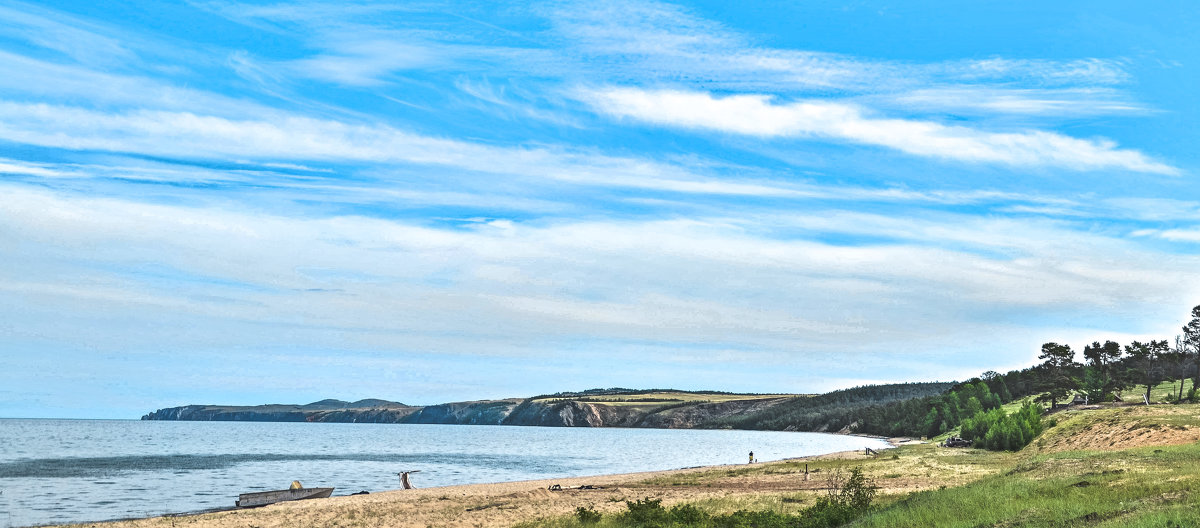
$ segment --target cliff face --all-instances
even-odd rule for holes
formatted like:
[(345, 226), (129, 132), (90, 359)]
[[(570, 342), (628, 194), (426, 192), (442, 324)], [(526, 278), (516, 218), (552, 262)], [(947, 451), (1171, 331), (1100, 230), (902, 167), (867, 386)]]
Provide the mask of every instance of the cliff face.
[(141, 420), (214, 421), (304, 422), (375, 423), (396, 423), (421, 408), (379, 400), (371, 400), (388, 406), (374, 407), (359, 406), (353, 403), (325, 400), (305, 405), (269, 405), (246, 407), (203, 405), (192, 405), (160, 409), (143, 416)]
[(193, 421), (258, 421), (301, 422), (306, 421), (309, 413), (300, 410), (288, 411), (264, 410), (235, 410), (225, 407), (198, 405), (191, 405), (180, 407), (160, 409), (143, 416), (141, 420), (170, 420)]
[(485, 425), (501, 425), (507, 416), (521, 403), (521, 399), (502, 400), (452, 403), (429, 406), (420, 408), (401, 421), (405, 423), (450, 424)]
[(690, 428), (703, 427), (704, 424), (731, 417), (760, 411), (776, 405), (788, 399), (787, 397), (776, 398), (732, 401), (715, 403), (699, 403), (648, 414), (638, 425), (642, 427), (659, 428)]
[(763, 409), (775, 405), (786, 398), (761, 398), (712, 403), (688, 402), (654, 406), (621, 405), (565, 399), (561, 400), (545, 399), (513, 399), (452, 403), (421, 407), (410, 406), (377, 400), (381, 407), (333, 408), (330, 400), (299, 406), (274, 405), (241, 407), (193, 405), (161, 409), (142, 416), (143, 420), (334, 422), (349, 423), (400, 423), (574, 427), (698, 428), (713, 420)]

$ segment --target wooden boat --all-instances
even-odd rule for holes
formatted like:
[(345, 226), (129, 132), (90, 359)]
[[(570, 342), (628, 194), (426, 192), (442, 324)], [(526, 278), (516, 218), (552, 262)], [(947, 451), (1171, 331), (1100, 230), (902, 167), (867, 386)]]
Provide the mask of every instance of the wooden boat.
[(248, 493), (240, 494), (234, 505), (243, 508), (263, 506), (279, 502), (318, 498), (329, 498), (335, 488), (294, 488), (290, 489)]

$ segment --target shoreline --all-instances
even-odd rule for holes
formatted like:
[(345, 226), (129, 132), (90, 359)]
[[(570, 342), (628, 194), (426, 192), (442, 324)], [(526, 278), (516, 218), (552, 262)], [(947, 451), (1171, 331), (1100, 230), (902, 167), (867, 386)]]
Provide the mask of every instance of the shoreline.
[[(211, 509), (154, 516), (51, 526), (96, 526), (108, 528), (165, 527), (185, 522), (198, 528), (237, 527), (277, 527), (327, 524), (341, 518), (373, 518), (369, 525), (388, 526), (448, 526), (509, 525), (527, 520), (568, 515), (580, 506), (613, 511), (624, 505), (624, 501), (647, 497), (669, 498), (682, 495), (685, 501), (747, 492), (762, 487), (753, 483), (738, 486), (697, 489), (680, 487), (677, 482), (715, 473), (738, 474), (745, 470), (806, 461), (867, 459), (862, 449), (858, 449), (745, 464), (722, 464), (650, 471), (498, 482), (387, 490), (361, 495), (344, 495), (327, 498), (285, 502), (254, 508)], [(892, 448), (907, 440), (871, 437), (887, 441)], [(816, 489), (812, 486), (798, 486), (795, 490)], [(550, 491), (553, 485), (561, 486), (561, 491)], [(774, 490), (782, 488), (772, 485), (767, 487)]]

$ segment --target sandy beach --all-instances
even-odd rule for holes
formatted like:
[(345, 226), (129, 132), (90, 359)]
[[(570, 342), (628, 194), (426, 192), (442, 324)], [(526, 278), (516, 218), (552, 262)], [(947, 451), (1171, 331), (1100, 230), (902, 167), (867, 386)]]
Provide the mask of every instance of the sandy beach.
[[(827, 476), (834, 470), (870, 458), (859, 450), (824, 455), (753, 464), (731, 465), (599, 476), (396, 490), (359, 495), (283, 503), (259, 508), (100, 523), (87, 523), (80, 525), (113, 528), (185, 526), (196, 527), (236, 527), (257, 528), (313, 526), (464, 527), (503, 526), (570, 515), (579, 507), (592, 508), (605, 514), (625, 510), (624, 501), (655, 497), (667, 505), (683, 502), (719, 504), (720, 510), (769, 506), (784, 509), (797, 509), (828, 488)], [(890, 479), (883, 493), (907, 492), (931, 485), (919, 479)], [(561, 491), (549, 489), (553, 486), (562, 487)], [(804, 477), (806, 465), (811, 473)]]

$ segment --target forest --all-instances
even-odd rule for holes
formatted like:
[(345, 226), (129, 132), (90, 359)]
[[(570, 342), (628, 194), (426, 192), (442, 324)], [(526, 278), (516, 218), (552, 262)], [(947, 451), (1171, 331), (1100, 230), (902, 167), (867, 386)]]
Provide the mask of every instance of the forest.
[[(1083, 363), (1077, 361), (1077, 353), (1069, 345), (1050, 342), (1042, 345), (1037, 365), (1003, 374), (991, 371), (959, 384), (923, 383), (858, 387), (811, 397), (799, 397), (768, 409), (712, 425), (746, 429), (825, 431), (844, 431), (885, 436), (935, 437), (962, 426), (962, 436), (990, 449), (1013, 450), (1021, 448), (1041, 430), (1042, 403), (1051, 411), (1077, 400), (1089, 403), (1126, 401), (1132, 398), (1147, 404), (1151, 402), (1150, 389), (1164, 382), (1174, 382), (1177, 389), (1167, 398), (1168, 402), (1196, 402), (1200, 383), (1200, 306), (1194, 307), (1190, 319), (1173, 340), (1134, 341), (1123, 346), (1115, 341), (1094, 342), (1082, 348)], [(1001, 406), (1027, 397), (1031, 400), (1009, 415)], [(1184, 393), (1184, 380), (1192, 379), (1191, 389)]]

